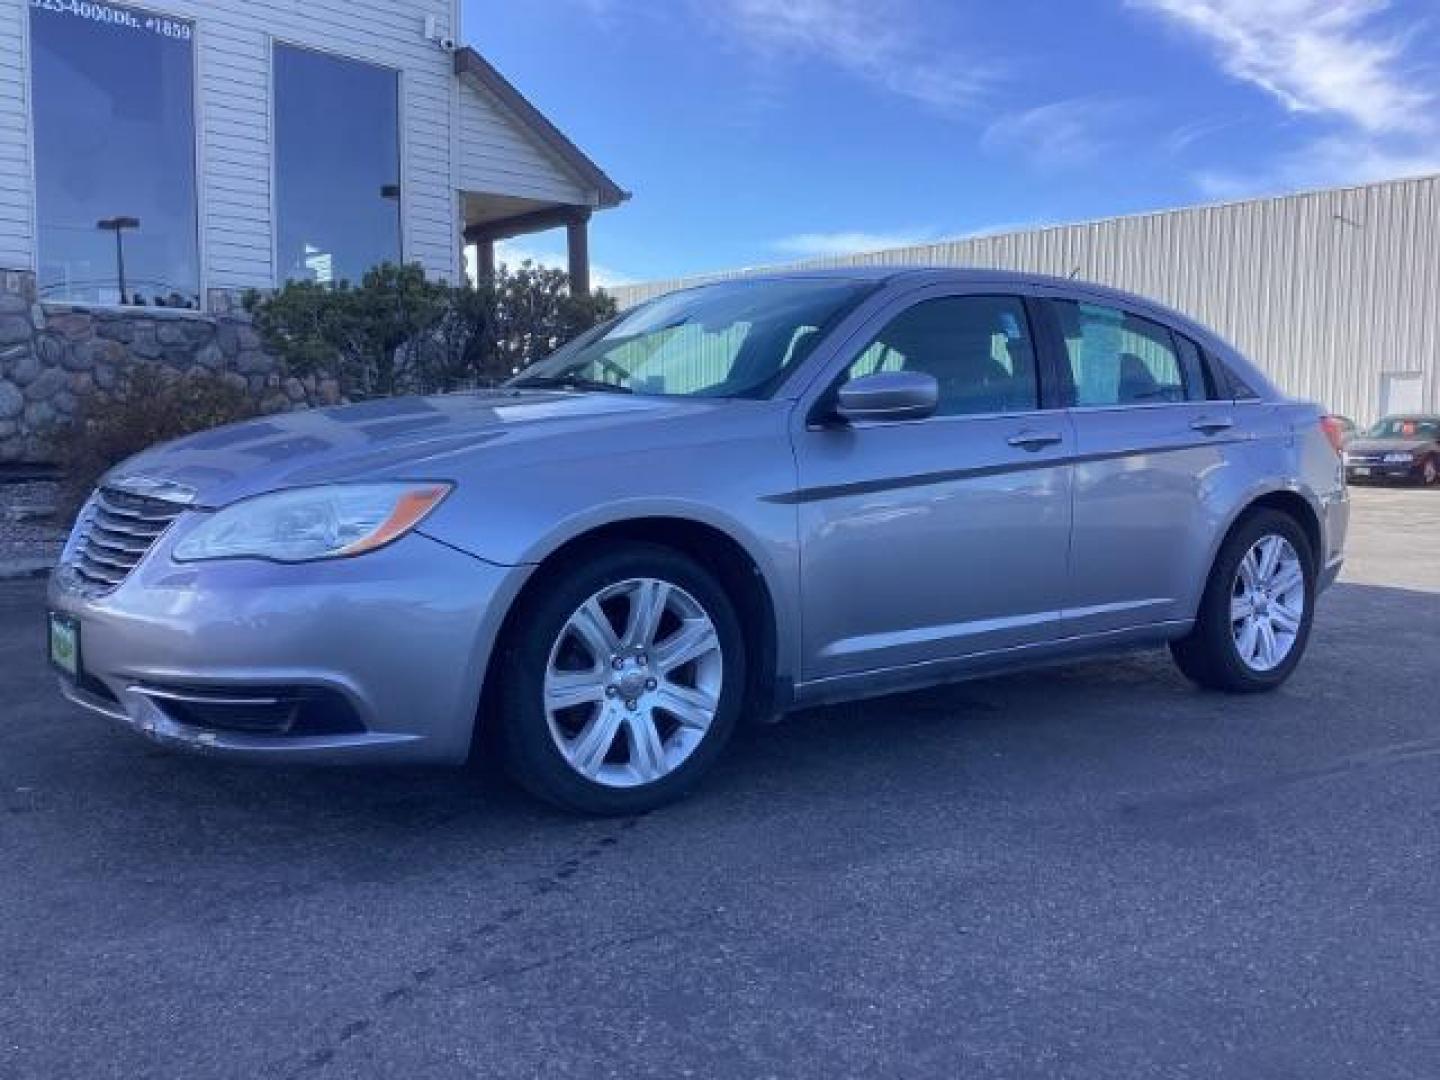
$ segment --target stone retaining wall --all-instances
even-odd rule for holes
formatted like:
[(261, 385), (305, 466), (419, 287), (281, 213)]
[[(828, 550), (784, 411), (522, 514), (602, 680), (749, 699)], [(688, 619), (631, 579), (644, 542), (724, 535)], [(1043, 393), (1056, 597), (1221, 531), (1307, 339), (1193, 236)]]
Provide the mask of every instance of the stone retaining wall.
[(212, 291), (210, 315), (151, 308), (100, 309), (37, 301), (33, 273), (0, 270), (0, 463), (49, 461), (53, 458), (52, 434), (73, 416), (78, 402), (87, 393), (112, 389), (128, 365), (156, 364), (178, 372), (209, 371), (252, 394), (266, 413), (339, 401), (339, 385), (328, 379), (284, 377), (276, 360), (263, 350), (259, 337), (234, 299)]

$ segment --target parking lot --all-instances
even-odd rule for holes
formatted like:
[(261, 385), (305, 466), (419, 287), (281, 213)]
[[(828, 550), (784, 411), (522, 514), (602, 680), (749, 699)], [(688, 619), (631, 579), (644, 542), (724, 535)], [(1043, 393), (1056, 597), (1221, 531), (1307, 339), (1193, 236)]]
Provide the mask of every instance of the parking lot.
[(1159, 653), (1112, 659), (800, 715), (743, 736), (713, 780), (685, 804), (635, 820), (581, 821), (541, 808), (493, 775), (456, 772), (275, 772), (167, 754), (61, 702), (42, 662), (42, 583), (0, 582), (0, 1077), (655, 1076), (1069, 1076), (1434, 1077), (1440, 1056), (1440, 491), (1360, 490), (1344, 582), (1323, 599), (1308, 659), (1279, 694), (1238, 700), (1194, 691)]

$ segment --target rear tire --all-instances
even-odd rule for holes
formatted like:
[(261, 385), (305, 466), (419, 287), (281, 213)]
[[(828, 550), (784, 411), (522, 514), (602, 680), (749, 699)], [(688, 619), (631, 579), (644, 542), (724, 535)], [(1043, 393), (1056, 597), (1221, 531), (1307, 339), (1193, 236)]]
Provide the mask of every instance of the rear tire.
[(1315, 591), (1314, 557), (1305, 533), (1292, 516), (1264, 508), (1247, 515), (1231, 530), (1216, 557), (1191, 633), (1170, 645), (1172, 654), (1183, 674), (1202, 687), (1235, 693), (1252, 693), (1273, 690), (1284, 682), (1298, 665), (1307, 644), (1313, 618)]
[(1420, 476), (1420, 484), (1427, 486), (1434, 486), (1440, 483), (1440, 462), (1434, 454), (1424, 462)]
[(517, 781), (535, 795), (570, 810), (597, 816), (642, 813), (684, 796), (711, 767), (734, 731), (747, 684), (745, 646), (738, 616), (723, 587), (706, 570), (684, 555), (659, 545), (632, 543), (572, 562), (545, 582), (518, 613), (505, 642), (498, 692), (506, 764)]

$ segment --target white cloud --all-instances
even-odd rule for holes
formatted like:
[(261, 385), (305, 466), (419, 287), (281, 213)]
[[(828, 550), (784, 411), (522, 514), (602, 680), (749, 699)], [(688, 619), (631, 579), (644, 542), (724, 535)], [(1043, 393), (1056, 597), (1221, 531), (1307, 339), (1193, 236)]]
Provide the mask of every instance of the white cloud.
[(1112, 145), (1114, 126), (1136, 114), (1136, 106), (1128, 101), (1090, 97), (1081, 97), (1057, 101), (1004, 115), (990, 124), (982, 135), (982, 146), (988, 151), (1016, 154), (1043, 168), (1061, 168), (1083, 164), (1095, 158)]
[[(535, 248), (514, 240), (506, 240), (495, 243), (495, 263), (515, 267), (527, 260), (537, 265), (562, 270), (568, 270), (568, 258), (563, 252), (545, 248)], [(633, 283), (634, 278), (612, 268), (598, 264), (592, 264), (591, 269), (592, 286), (605, 288)], [(470, 247), (466, 247), (466, 273), (473, 280), (475, 273)]]
[[(1230, 76), (1262, 88), (1292, 113), (1329, 123), (1329, 131), (1276, 154), (1243, 172), (1211, 169), (1193, 177), (1201, 192), (1213, 198), (1235, 198), (1291, 190), (1362, 183), (1440, 171), (1438, 101), (1433, 74), (1414, 64), (1407, 55), (1409, 40), (1421, 27), (1418, 19), (1404, 25), (1393, 16), (1391, 0), (1127, 0), (1133, 6), (1157, 12), (1210, 44), (1220, 65)], [(1170, 140), (1171, 151), (1183, 150), (1193, 138), (1182, 128)]]
[(951, 241), (975, 239), (1041, 227), (1042, 223), (1033, 220), (994, 223), (958, 233), (948, 233), (931, 228), (875, 232), (860, 230), (800, 233), (775, 240), (769, 246), (775, 250), (796, 259), (818, 258), (868, 254), (898, 249), (924, 246)]
[(1245, 121), (1242, 117), (1225, 119), (1213, 118), (1194, 121), (1177, 126), (1163, 139), (1161, 144), (1169, 155), (1178, 156), (1186, 152), (1194, 145), (1204, 141), (1221, 132), (1238, 126)]
[(879, 233), (859, 230), (802, 233), (780, 238), (770, 244), (773, 249), (786, 255), (799, 258), (842, 256), (898, 248), (910, 247), (933, 242), (936, 235), (933, 230), (923, 229)]
[(1195, 175), (1196, 184), (1206, 196), (1216, 199), (1238, 199), (1281, 192), (1350, 185), (1440, 173), (1440, 147), (1405, 149), (1389, 149), (1366, 137), (1332, 136), (1315, 140), (1280, 156), (1266, 166), (1241, 173), (1213, 170)]
[(944, 110), (972, 104), (995, 76), (994, 64), (982, 65), (956, 51), (952, 42), (936, 41), (934, 15), (912, 0), (712, 0), (697, 6), (709, 16), (719, 20), (745, 46), (775, 63), (793, 64), (799, 58), (809, 57), (821, 59), (888, 91)]
[(1427, 112), (1435, 97), (1405, 69), (1406, 30), (1380, 28), (1376, 21), (1390, 9), (1389, 0), (1129, 0), (1132, 5), (1160, 13), (1202, 37), (1216, 50), (1220, 64), (1231, 76), (1263, 88), (1293, 112), (1337, 116), (1370, 133), (1425, 132), (1433, 126)]

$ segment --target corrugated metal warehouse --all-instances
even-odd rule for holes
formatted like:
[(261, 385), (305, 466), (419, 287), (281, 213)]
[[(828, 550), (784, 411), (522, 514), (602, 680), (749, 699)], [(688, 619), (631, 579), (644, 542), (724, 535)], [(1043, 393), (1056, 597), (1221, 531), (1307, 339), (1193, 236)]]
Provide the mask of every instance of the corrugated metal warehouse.
[[(803, 267), (867, 264), (980, 266), (1033, 271), (1096, 281), (1158, 299), (1213, 327), (1261, 365), (1289, 393), (1315, 400), (1364, 424), (1387, 412), (1440, 411), (1440, 379), (1435, 358), (1440, 351), (1440, 175), (1250, 201), (1182, 209), (797, 263)], [(738, 271), (690, 279), (646, 283), (612, 289), (623, 307), (687, 284), (745, 273)]]

